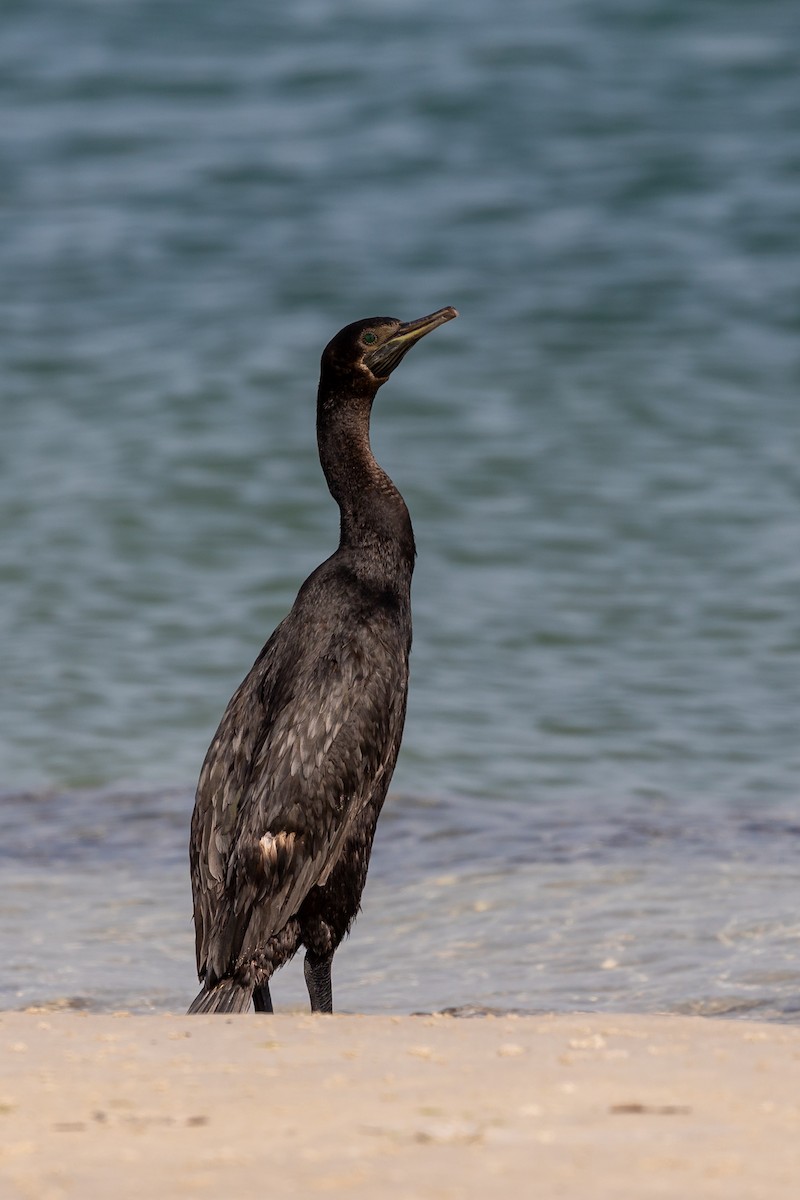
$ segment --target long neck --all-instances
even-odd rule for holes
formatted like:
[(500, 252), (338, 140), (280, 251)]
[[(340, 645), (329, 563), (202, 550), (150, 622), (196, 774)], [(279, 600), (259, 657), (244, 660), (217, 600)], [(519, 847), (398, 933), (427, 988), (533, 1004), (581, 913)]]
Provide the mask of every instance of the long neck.
[(412, 526), (406, 505), (399, 491), (377, 462), (370, 447), (369, 424), (373, 395), (342, 398), (321, 382), (317, 410), (317, 436), (320, 461), (330, 491), (340, 510), (340, 550), (350, 551), (356, 568), (368, 574), (396, 575), (400, 571), (412, 571), (415, 551)]

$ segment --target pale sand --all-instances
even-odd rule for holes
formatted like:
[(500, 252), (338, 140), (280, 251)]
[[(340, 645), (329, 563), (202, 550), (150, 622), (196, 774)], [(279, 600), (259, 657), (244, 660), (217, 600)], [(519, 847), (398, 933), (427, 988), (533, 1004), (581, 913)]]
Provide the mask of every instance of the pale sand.
[(622, 1200), (654, 1197), (777, 1200), (800, 1197), (800, 1028), (682, 1017), (586, 1016), (503, 1017), (476, 1019), (340, 1016), (148, 1017), (0, 1013), (0, 1195), (4, 1200), (225, 1198), (271, 1200), (319, 1196), (434, 1198)]

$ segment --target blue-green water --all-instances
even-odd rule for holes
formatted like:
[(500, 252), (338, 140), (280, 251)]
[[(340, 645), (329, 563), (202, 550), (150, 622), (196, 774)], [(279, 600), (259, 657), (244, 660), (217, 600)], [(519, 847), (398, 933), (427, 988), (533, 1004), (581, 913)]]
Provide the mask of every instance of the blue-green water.
[[(319, 350), (342, 323), (377, 312), (410, 318), (451, 303), (462, 315), (419, 347), (378, 397), (374, 448), (408, 500), (418, 539), (412, 693), (393, 803), (383, 819), (362, 918), (336, 964), (341, 1005), (371, 1009), (456, 1005), (732, 1009), (791, 1015), (800, 992), (798, 885), (800, 741), (800, 340), (800, 32), (793, 3), (523, 2), (519, 0), (269, 5), (87, 0), (6, 0), (0, 11), (0, 379), (1, 789), (5, 794), (0, 943), (11, 968), (0, 989), (6, 1005), (70, 996), (101, 1006), (182, 1007), (194, 990), (185, 845), (192, 790), (206, 746), (227, 699), (309, 570), (334, 547), (339, 523), (316, 461), (313, 411)], [(276, 1000), (302, 994), (292, 974)]]

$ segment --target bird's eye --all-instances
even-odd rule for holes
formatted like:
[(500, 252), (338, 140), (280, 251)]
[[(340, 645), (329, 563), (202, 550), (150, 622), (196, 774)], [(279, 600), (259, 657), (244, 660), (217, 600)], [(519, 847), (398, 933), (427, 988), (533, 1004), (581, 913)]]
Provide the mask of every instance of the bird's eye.
[(379, 340), (376, 334), (369, 332), (365, 332), (362, 338), (363, 343), (367, 345), (371, 345), (375, 344)]

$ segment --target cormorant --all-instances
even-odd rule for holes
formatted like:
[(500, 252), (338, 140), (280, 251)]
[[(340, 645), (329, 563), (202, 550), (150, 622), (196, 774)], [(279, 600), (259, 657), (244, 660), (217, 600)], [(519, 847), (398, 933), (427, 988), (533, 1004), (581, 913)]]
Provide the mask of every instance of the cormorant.
[(291, 611), (273, 633), (227, 707), (207, 753), (199, 779), (191, 827), (190, 854), (198, 974), (203, 986), (188, 1012), (244, 1012), (253, 1000), (257, 1011), (273, 1011), (268, 981), (275, 970), (305, 946), (305, 975), (312, 1011), (332, 1012), (331, 963), (360, 906), (375, 829), (396, 762), (405, 720), (411, 628), (410, 586), (415, 556), (413, 531), (404, 499), (372, 454), (368, 429), (374, 396), (410, 348), (426, 334), (458, 315), (448, 306), (413, 322), (381, 317), (354, 322), (340, 331), (323, 351), (317, 406), (317, 437), (321, 466), (341, 515), (339, 548), (302, 584)]

